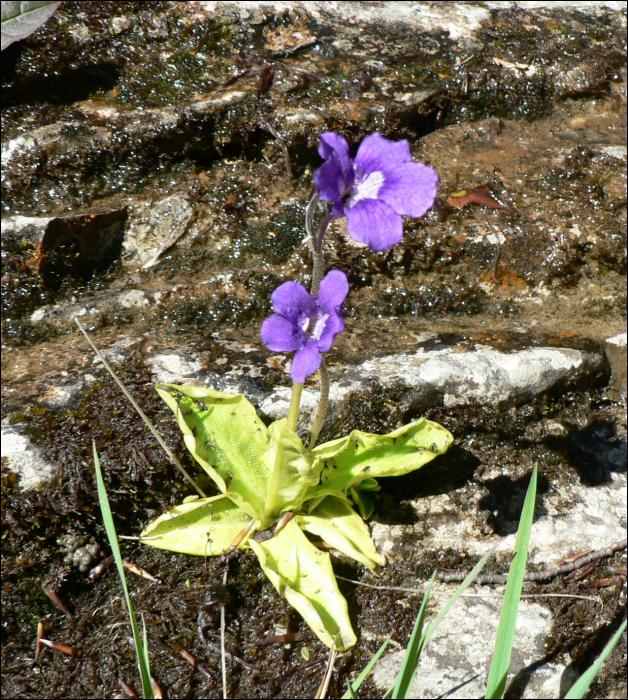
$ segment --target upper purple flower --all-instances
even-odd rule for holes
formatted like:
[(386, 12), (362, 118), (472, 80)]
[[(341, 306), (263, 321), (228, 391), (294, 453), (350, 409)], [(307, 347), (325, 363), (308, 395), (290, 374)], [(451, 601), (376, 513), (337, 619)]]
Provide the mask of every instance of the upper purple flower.
[(339, 270), (332, 270), (322, 279), (317, 297), (313, 297), (303, 286), (291, 281), (285, 282), (276, 289), (271, 297), (276, 313), (265, 320), (261, 328), (262, 340), (269, 350), (283, 352), (297, 351), (291, 366), (291, 377), (295, 382), (304, 383), (307, 377), (318, 369), (321, 363), (321, 353), (330, 350), (336, 335), (345, 329), (340, 307), (348, 293), (349, 287), (346, 275)]
[(347, 231), (354, 239), (367, 244), (375, 251), (383, 251), (398, 243), (403, 235), (402, 215), (421, 217), (432, 207), (435, 200), (438, 177), (434, 170), (423, 164), (413, 162), (408, 141), (390, 141), (377, 133), (367, 136), (360, 145), (355, 160), (350, 158), (348, 142), (337, 133), (330, 132), (321, 135), (321, 142), (318, 150), (321, 157), (328, 161), (314, 172), (314, 180), (320, 200), (332, 202), (332, 217), (347, 216)]

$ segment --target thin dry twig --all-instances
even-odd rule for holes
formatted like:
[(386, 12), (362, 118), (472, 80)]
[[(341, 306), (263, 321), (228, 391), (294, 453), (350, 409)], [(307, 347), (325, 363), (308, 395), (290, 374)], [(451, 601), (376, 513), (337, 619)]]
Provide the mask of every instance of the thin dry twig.
[[(261, 674), (261, 669), (257, 666), (250, 664), (237, 655), (225, 650), (225, 657), (229, 658), (254, 674)], [(221, 653), (221, 646), (216, 642), (214, 642), (207, 638), (199, 632), (199, 636), (207, 647), (208, 648)]]
[(69, 607), (57, 592), (49, 586), (44, 584), (42, 587), (47, 596), (56, 604), (69, 619), (74, 619), (75, 616)]
[(40, 638), (39, 641), (40, 645), (44, 645), (48, 647), (59, 651), (67, 655), (72, 657), (76, 656), (77, 652), (76, 648), (72, 647), (68, 645), (52, 641), (44, 638)]
[(254, 647), (267, 646), (277, 644), (292, 644), (303, 640), (306, 636), (302, 633), (287, 633), (289, 634), (276, 635), (263, 638), (249, 644), (248, 647)]
[(117, 678), (123, 691), (127, 696), (133, 700), (139, 699), (139, 696), (134, 688), (124, 680), (120, 678)]
[(163, 700), (165, 696), (164, 692), (160, 685), (155, 679), (151, 677), (151, 686), (154, 696), (156, 700)]
[(199, 661), (195, 656), (182, 647), (179, 647), (179, 654), (187, 661), (196, 669), (203, 673), (210, 681), (215, 680), (213, 676), (207, 668), (202, 664)]
[[(526, 573), (523, 581), (544, 581), (580, 568), (599, 559), (612, 556), (615, 552), (625, 549), (628, 545), (628, 539), (612, 543), (609, 547), (584, 554), (562, 564), (539, 571)], [(506, 583), (508, 579), (508, 574), (484, 574), (477, 577), (474, 582), (478, 584), (499, 584)], [(440, 572), (437, 576), (438, 581), (446, 583), (463, 581), (467, 574), (463, 572)]]
[[(226, 700), (228, 696), (227, 693), (226, 657), (225, 642), (225, 606), (222, 604), (220, 611), (220, 622), (221, 644), (221, 665), (222, 671), (223, 693), (223, 698)], [(223, 586), (226, 586), (228, 574), (228, 566), (227, 564), (223, 576)]]
[(315, 696), (317, 700), (325, 699), (331, 678), (337, 654), (335, 647), (330, 649), (327, 666), (323, 678)]
[[(336, 578), (352, 583), (358, 586), (371, 588), (376, 590), (399, 591), (416, 595), (423, 595), (425, 592), (425, 588), (413, 588), (396, 586), (376, 585), (363, 582), (347, 578), (336, 574)], [(595, 601), (601, 600), (598, 596), (589, 596), (573, 594), (536, 593), (534, 594), (522, 594), (521, 598), (536, 598), (547, 597), (577, 599)], [(483, 593), (479, 594), (467, 593), (463, 593), (461, 597), (466, 598), (479, 598), (486, 599), (490, 598), (503, 599), (505, 594), (499, 593), (492, 595)], [(431, 593), (432, 596), (443, 595), (451, 595), (450, 591), (440, 591), (433, 589)]]
[(76, 316), (74, 319), (77, 325), (96, 354), (112, 377), (145, 423), (169, 458), (186, 479), (195, 489), (204, 499), (206, 495), (202, 490), (179, 462), (151, 422), (140, 407), (122, 382), (117, 376), (103, 355), (94, 343)]
[(41, 640), (45, 632), (44, 625), (43, 621), (40, 620), (38, 623), (36, 643), (35, 660), (36, 662), (42, 650), (42, 646)]

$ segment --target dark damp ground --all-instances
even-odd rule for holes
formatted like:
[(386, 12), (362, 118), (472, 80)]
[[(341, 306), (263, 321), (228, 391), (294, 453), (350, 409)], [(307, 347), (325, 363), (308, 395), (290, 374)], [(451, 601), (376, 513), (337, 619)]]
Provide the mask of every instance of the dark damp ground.
[[(324, 79), (288, 93), (299, 81), (282, 70), (263, 98), (271, 116), (305, 107), (323, 115), (324, 127), (297, 123), (281, 132), (293, 170), (287, 174), (284, 148), (262, 123), (257, 78), (245, 78), (234, 87), (251, 90), (246, 100), (208, 118), (190, 117), (141, 138), (126, 133), (105, 149), (84, 148), (71, 163), (54, 147), (2, 196), (6, 214), (39, 215), (89, 209), (96, 200), (118, 206), (121, 194), (158, 199), (177, 191), (190, 197), (208, 226), (189, 248), (175, 248), (151, 270), (131, 273), (118, 261), (104, 270), (82, 269), (71, 249), (57, 250), (48, 267), (64, 262), (64, 276), (41, 279), (31, 261), (37, 250), (21, 239), (3, 241), (3, 417), (20, 423), (46, 459), (60, 465), (56, 480), (41, 492), (21, 492), (15, 476), (2, 466), (3, 599), (2, 655), (4, 697), (109, 697), (120, 691), (119, 678), (137, 686), (137, 670), (119, 581), (113, 570), (95, 581), (65, 563), (59, 539), (73, 533), (109, 552), (94, 489), (91, 439), (99, 450), (118, 533), (132, 535), (189, 491), (110, 380), (100, 379), (69, 408), (55, 413), (37, 399), (67, 371), (72, 377), (90, 371), (92, 359), (66, 313), (35, 323), (30, 314), (44, 304), (96, 308), (86, 319), (102, 348), (124, 337), (146, 337), (117, 371), (187, 468), (203, 479), (187, 454), (170, 413), (156, 396), (144, 356), (181, 347), (201, 353), (209, 370), (242, 362), (264, 367), (259, 382), (264, 391), (286, 382), (284, 370), (268, 367), (258, 334), (273, 289), (286, 278), (306, 283), (309, 265), (301, 227), (321, 130), (339, 130), (354, 144), (373, 130), (411, 141), (416, 158), (430, 163), (441, 175), (438, 206), (422, 221), (407, 221), (404, 241), (388, 253), (368, 254), (352, 245), (339, 222), (330, 228), (326, 252), (330, 266), (347, 271), (352, 289), (346, 309), (347, 331), (329, 356), (332, 373), (368, 357), (412, 349), (418, 333), (433, 331), (471, 336), (556, 333), (599, 341), (625, 329), (625, 164), (602, 149), (625, 144), (624, 54), (614, 14), (497, 12), (477, 36), (486, 49), (466, 53), (445, 35), (417, 35), (415, 30), (347, 27), (344, 53), (325, 47), (284, 62), (318, 71)], [(77, 103), (88, 100), (119, 107), (174, 108), (234, 75), (239, 49), (261, 53), (288, 29), (334, 39), (334, 33), (299, 16), (271, 19), (258, 27), (222, 20), (190, 21), (187, 10), (164, 3), (115, 2), (115, 15), (132, 19), (128, 33), (111, 34), (112, 3), (70, 3), (31, 39), (10, 49), (3, 61), (3, 127), (7, 138), (75, 116)], [(128, 575), (134, 603), (146, 620), (153, 673), (170, 697), (219, 697), (221, 693), (217, 596), (226, 604), (229, 695), (233, 697), (313, 697), (320, 682), (328, 651), (265, 579), (251, 553), (230, 563), (226, 590), (218, 589), (225, 569), (220, 563), (171, 554), (123, 541), (123, 555), (160, 579), (159, 584)], [(454, 448), (415, 474), (383, 481), (372, 520), (393, 525), (416, 522), (409, 500), (458, 490), (462, 513), (479, 487), (489, 490), (480, 529), (504, 535), (511, 531), (531, 467), (541, 465), (538, 514), (543, 512), (543, 494), (567, 480), (594, 486), (608, 482), (614, 464), (606, 457), (625, 442), (624, 406), (606, 387), (607, 375), (573, 390), (540, 397), (510, 413), (479, 406), (432, 408), (426, 416), (444, 424), (456, 437)], [(340, 697), (389, 632), (401, 647), (406, 645), (421, 600), (399, 592), (368, 589), (340, 581), (359, 643), (337, 661), (328, 696)], [(554, 626), (544, 661), (572, 661), (579, 672), (592, 662), (625, 615), (625, 598), (605, 594), (603, 606), (576, 600), (544, 603), (554, 612)], [(427, 580), (435, 568), (471, 567), (458, 551), (428, 552), (411, 536), (396, 545), (403, 556), (388, 565), (378, 580), (352, 563), (334, 558), (335, 572), (349, 579), (413, 587)], [(383, 433), (418, 415), (399, 414), (393, 390), (385, 397), (366, 392), (333, 421), (324, 440), (355, 428)], [(446, 199), (451, 192), (484, 184), (512, 210), (448, 209)], [(606, 697), (625, 680), (625, 638), (614, 652), (588, 697)], [(165, 293), (159, 305), (124, 310), (109, 299), (128, 288)], [(74, 659), (48, 649), (34, 662), (36, 626), (44, 619), (48, 637), (77, 649)], [(545, 586), (529, 585), (527, 592), (581, 593), (580, 583), (559, 578)], [(487, 483), (481, 474), (498, 460), (512, 466), (506, 481)], [(305, 635), (290, 645), (254, 646), (263, 637), (287, 632)], [(390, 100), (391, 94), (422, 90), (428, 96), (412, 109)], [(493, 63), (492, 56), (544, 68), (532, 76)], [(45, 595), (42, 586), (54, 588), (75, 613), (71, 621)], [(217, 344), (212, 334), (260, 348), (247, 354)], [(609, 576), (608, 565), (626, 565), (619, 553), (589, 574), (589, 581)], [(139, 69), (166, 50), (171, 58), (156, 72)], [(569, 427), (560, 439), (546, 432), (548, 417)], [(78, 45), (69, 29), (86, 27), (93, 41)], [(516, 678), (506, 697), (521, 697), (526, 677)], [(180, 654), (190, 651), (209, 673), (195, 670)], [(367, 680), (360, 696), (382, 696)], [(487, 242), (496, 230), (505, 234), (503, 243)], [(217, 275), (232, 273), (228, 289)], [(504, 571), (505, 562), (497, 562), (488, 571)]]

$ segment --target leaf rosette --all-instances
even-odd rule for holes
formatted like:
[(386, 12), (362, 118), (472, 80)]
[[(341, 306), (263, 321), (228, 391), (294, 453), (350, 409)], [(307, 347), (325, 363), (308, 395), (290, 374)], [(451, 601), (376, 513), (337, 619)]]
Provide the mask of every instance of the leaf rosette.
[[(230, 550), (235, 541), (239, 549), (252, 549), (273, 586), (298, 610), (322, 642), (341, 651), (356, 643), (345, 600), (338, 588), (328, 553), (317, 548), (306, 535), (319, 539), (374, 571), (386, 561), (377, 551), (365, 521), (373, 509), (367, 493), (378, 489), (377, 477), (398, 476), (417, 469), (447, 450), (453, 440), (451, 433), (438, 424), (423, 418), (382, 436), (358, 431), (308, 450), (284, 418), (267, 427), (257, 415), (255, 407), (242, 395), (224, 393), (201, 387), (160, 384), (156, 390), (175, 414), (188, 449), (222, 493), (210, 498), (191, 497), (150, 523), (140, 535), (143, 543), (162, 549), (201, 556), (218, 556)], [(293, 512), (291, 520), (271, 537), (260, 542), (254, 538), (256, 531), (269, 529), (286, 512)]]

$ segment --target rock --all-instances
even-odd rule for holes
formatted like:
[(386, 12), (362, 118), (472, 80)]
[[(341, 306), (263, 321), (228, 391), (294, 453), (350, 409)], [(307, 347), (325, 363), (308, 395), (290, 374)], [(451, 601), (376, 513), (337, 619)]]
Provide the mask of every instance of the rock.
[(187, 231), (194, 214), (194, 209), (185, 197), (178, 195), (173, 195), (157, 202), (139, 203), (134, 204), (130, 224), (126, 232), (124, 244), (125, 251), (124, 256), (125, 265), (138, 268), (147, 269), (156, 264), (162, 254), (174, 245)]
[(56, 466), (45, 461), (41, 456), (40, 452), (22, 432), (19, 425), (2, 423), (2, 459), (6, 458), (10, 469), (20, 476), (20, 487), (23, 491), (40, 488), (49, 482), (56, 472)]
[[(506, 352), (471, 342), (460, 343), (449, 347), (440, 342), (436, 334), (424, 339), (425, 346), (413, 353), (387, 356), (367, 361), (355, 367), (348, 367), (331, 385), (330, 398), (333, 409), (338, 411), (343, 403), (350, 402), (369, 385), (374, 393), (401, 387), (405, 388), (399, 411), (420, 410), (436, 404), (452, 406), (476, 403), (504, 408), (522, 403), (560, 386), (576, 385), (584, 380), (594, 381), (599, 374), (604, 372), (605, 362), (601, 348), (591, 345), (586, 349), (547, 347), (521, 348)], [(276, 419), (288, 411), (289, 389), (279, 388), (259, 404), (263, 412)], [(317, 393), (306, 389), (303, 394), (302, 404), (306, 410), (314, 407), (318, 400)], [(227, 381), (227, 375), (216, 381)]]
[(95, 208), (88, 214), (73, 214), (57, 217), (10, 217), (2, 220), (2, 240), (4, 249), (19, 250), (25, 266), (38, 275), (43, 286), (49, 288), (58, 288), (67, 276), (84, 279), (103, 269), (120, 257), (127, 213), (124, 207), (100, 212)]
[(55, 409), (59, 409), (64, 408), (73, 402), (77, 398), (84, 387), (84, 382), (78, 381), (62, 385), (54, 385), (47, 391), (36, 399), (39, 404)]
[(604, 345), (605, 352), (611, 367), (612, 375), (611, 386), (625, 396), (627, 388), (627, 355), (626, 351), (627, 333), (622, 333), (605, 340)]
[[(471, 5), (456, 5), (446, 9), (436, 5), (431, 6), (407, 4), (401, 5), (391, 2), (384, 2), (375, 6), (347, 4), (331, 7), (325, 2), (313, 1), (306, 4), (295, 2), (287, 2), (282, 9), (290, 11), (304, 10), (323, 26), (341, 22), (357, 27), (361, 24), (384, 23), (397, 23), (411, 27), (419, 26), (426, 32), (447, 31), (452, 40), (470, 41), (469, 37), (488, 19), (489, 15), (485, 8)], [(242, 20), (258, 23), (268, 16), (268, 5), (263, 0), (258, 2), (249, 2), (244, 6), (239, 2), (203, 2), (203, 10), (229, 16), (236, 12)]]
[[(421, 656), (420, 669), (409, 692), (409, 697), (424, 698), (437, 698), (445, 695), (452, 698), (483, 697), (486, 693), (486, 681), (492, 657), (501, 605), (499, 594), (503, 592), (503, 586), (489, 594), (477, 587), (466, 589), (473, 597), (460, 599), (443, 620)], [(518, 611), (517, 628), (511, 667), (518, 670), (529, 666), (530, 659), (543, 657), (552, 629), (552, 614), (540, 604), (522, 600)], [(562, 664), (551, 663), (534, 673), (526, 691), (533, 693), (525, 697), (557, 698), (561, 675), (565, 668)], [(373, 682), (383, 692), (393, 685), (406, 651), (397, 651), (386, 655), (379, 660), (373, 672)], [(432, 607), (439, 610), (452, 594), (454, 588), (441, 585), (436, 586), (433, 592)], [(397, 603), (403, 605), (403, 600)]]
[(174, 354), (157, 355), (149, 359), (147, 362), (155, 374), (158, 382), (163, 383), (193, 383), (202, 368), (201, 363), (197, 361), (193, 361), (189, 362), (178, 355)]
[(142, 307), (146, 306), (150, 303), (145, 292), (135, 289), (124, 293), (118, 297), (118, 302), (123, 308)]
[[(627, 485), (625, 473), (626, 458), (625, 453), (618, 455), (609, 478), (610, 483), (598, 485), (594, 489), (579, 484), (558, 486), (551, 497), (542, 500), (546, 513), (533, 524), (529, 561), (534, 564), (549, 566), (581, 548), (582, 542), (592, 543), (595, 548), (602, 548), (625, 537), (626, 522), (625, 503), (621, 496)], [(517, 535), (511, 533), (496, 542), (483, 536), (478, 527), (477, 511), (473, 509), (462, 516), (458, 503), (459, 496), (446, 494), (426, 499), (418, 499), (412, 503), (419, 520), (414, 528), (395, 526), (397, 530), (378, 523), (373, 526), (373, 536), (380, 550), (393, 558), (400, 556), (399, 542), (412, 536), (420, 538), (420, 546), (429, 550), (444, 551), (457, 548), (464, 542), (464, 551), (471, 556), (482, 556), (493, 547), (497, 556), (512, 552)]]

